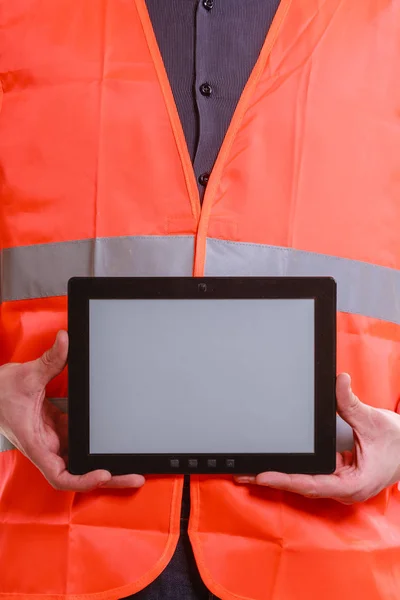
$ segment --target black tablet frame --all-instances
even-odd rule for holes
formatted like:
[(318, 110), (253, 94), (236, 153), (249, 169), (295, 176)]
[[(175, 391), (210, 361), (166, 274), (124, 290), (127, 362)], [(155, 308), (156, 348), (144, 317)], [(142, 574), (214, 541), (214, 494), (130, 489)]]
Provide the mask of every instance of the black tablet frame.
[[(113, 474), (139, 473), (143, 474), (192, 473), (214, 474), (221, 473), (257, 473), (267, 471), (276, 471), (292, 473), (331, 473), (335, 470), (336, 454), (336, 406), (335, 391), (336, 369), (336, 282), (330, 277), (218, 277), (206, 278), (156, 277), (115, 278), (107, 277), (83, 278), (78, 277), (68, 280), (69, 376), (69, 471), (74, 474), (82, 474), (95, 469), (107, 469)], [(315, 303), (315, 453), (255, 454), (129, 454), (90, 454), (89, 446), (89, 299), (260, 299), (313, 299)], [(189, 460), (198, 460), (197, 467), (189, 466)]]

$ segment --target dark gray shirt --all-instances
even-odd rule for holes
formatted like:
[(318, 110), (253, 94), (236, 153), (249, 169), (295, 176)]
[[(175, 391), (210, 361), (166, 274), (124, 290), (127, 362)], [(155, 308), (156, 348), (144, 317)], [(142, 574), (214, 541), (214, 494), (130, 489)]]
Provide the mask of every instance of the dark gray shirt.
[(189, 151), (199, 183), (199, 191), (203, 194), (208, 176), (212, 169), (240, 96), (254, 66), (278, 6), (280, 0), (147, 0), (147, 6), (181, 120)]
[[(148, 9), (175, 100), (196, 175), (203, 183), (198, 186), (202, 198), (206, 185), (206, 178), (200, 176), (210, 173), (212, 169), (240, 96), (254, 66), (278, 6), (280, 0), (146, 0)], [(197, 572), (189, 541), (185, 535), (180, 540), (173, 559), (157, 580), (136, 596), (139, 600), (170, 599), (201, 600), (215, 596), (209, 595)], [(188, 477), (185, 478), (181, 518), (181, 531), (186, 533), (190, 507)]]

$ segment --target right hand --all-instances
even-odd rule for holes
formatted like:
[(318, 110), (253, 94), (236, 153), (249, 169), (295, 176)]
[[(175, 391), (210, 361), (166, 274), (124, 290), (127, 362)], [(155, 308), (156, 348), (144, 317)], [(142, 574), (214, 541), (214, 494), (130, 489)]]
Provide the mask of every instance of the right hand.
[(66, 468), (67, 444), (67, 416), (47, 400), (45, 396), (46, 385), (63, 370), (67, 362), (68, 344), (68, 334), (61, 330), (57, 335), (54, 345), (36, 360), (22, 364), (10, 363), (0, 367), (0, 432), (38, 468), (47, 480), (55, 489), (84, 492), (100, 487), (127, 488), (139, 488), (145, 483), (144, 477), (140, 475), (133, 475), (112, 476), (107, 470), (96, 470), (83, 475), (71, 475)]

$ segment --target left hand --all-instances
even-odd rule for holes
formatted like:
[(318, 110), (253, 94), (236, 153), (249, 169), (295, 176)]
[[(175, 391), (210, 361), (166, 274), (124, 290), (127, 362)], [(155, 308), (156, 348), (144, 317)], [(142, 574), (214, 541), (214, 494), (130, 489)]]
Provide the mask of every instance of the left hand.
[(251, 483), (296, 493), (311, 498), (330, 498), (345, 504), (351, 504), (364, 501), (376, 495), (382, 490), (400, 480), (400, 415), (388, 410), (374, 408), (363, 403), (352, 393), (350, 376), (342, 373), (336, 380), (337, 413), (353, 428), (354, 440), (354, 448), (352, 452), (337, 453), (336, 471), (330, 475), (317, 475), (287, 474), (275, 472), (267, 472), (254, 476), (237, 476), (233, 479), (238, 483)]

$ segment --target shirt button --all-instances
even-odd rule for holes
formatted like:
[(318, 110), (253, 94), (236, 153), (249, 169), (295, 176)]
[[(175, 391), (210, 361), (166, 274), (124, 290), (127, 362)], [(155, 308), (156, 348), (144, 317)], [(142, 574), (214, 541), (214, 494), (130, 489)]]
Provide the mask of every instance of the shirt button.
[(200, 175), (198, 179), (199, 183), (204, 187), (206, 187), (208, 183), (210, 175), (209, 173), (204, 173)]
[(207, 11), (211, 11), (213, 9), (214, 5), (214, 0), (203, 0), (203, 6)]
[(202, 95), (206, 97), (210, 97), (213, 91), (211, 85), (208, 83), (203, 83), (200, 87), (200, 91)]

